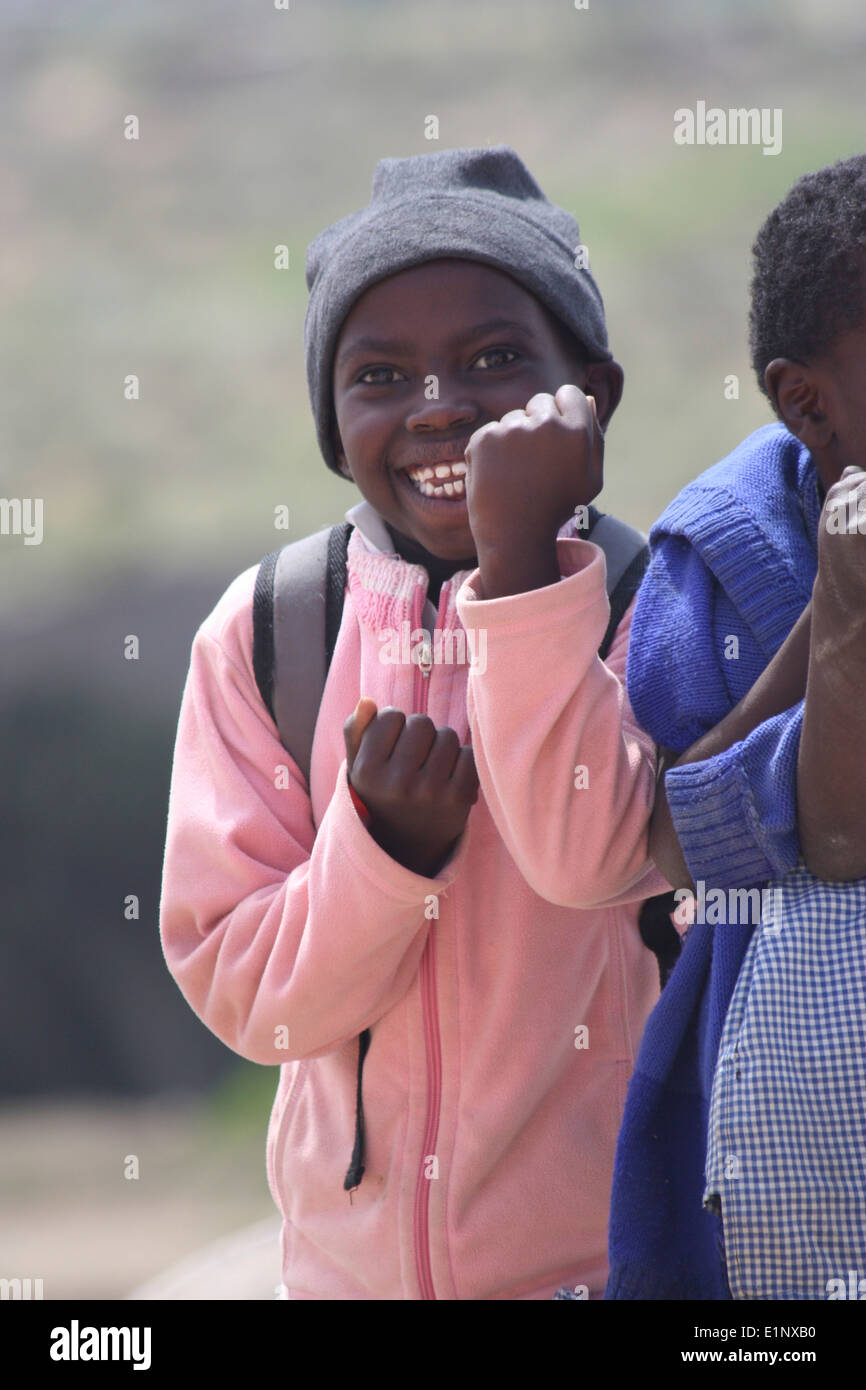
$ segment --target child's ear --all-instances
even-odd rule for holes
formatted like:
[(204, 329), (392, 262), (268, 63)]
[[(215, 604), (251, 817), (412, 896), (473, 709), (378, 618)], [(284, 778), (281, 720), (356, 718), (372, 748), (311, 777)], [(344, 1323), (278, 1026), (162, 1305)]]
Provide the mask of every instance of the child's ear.
[(624, 380), (624, 371), (616, 360), (603, 363), (589, 363), (584, 370), (584, 393), (595, 397), (598, 421), (605, 431), (622, 395)]
[(768, 394), (777, 414), (786, 427), (813, 453), (827, 447), (833, 436), (833, 426), (828, 412), (826, 399), (814, 369), (790, 359), (778, 358), (772, 360), (765, 369), (764, 379)]

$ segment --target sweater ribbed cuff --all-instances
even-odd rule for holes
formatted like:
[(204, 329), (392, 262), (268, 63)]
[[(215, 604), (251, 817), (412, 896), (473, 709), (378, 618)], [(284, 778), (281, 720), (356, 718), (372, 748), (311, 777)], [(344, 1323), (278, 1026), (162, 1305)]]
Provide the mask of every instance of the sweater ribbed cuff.
[(740, 745), (736, 744), (713, 758), (671, 768), (665, 776), (665, 788), (672, 819), (686, 863), (695, 883), (700, 879), (709, 886), (721, 888), (746, 887), (766, 882), (776, 876), (776, 869), (759, 842), (761, 831), (756, 821), (748, 781), (740, 759)]

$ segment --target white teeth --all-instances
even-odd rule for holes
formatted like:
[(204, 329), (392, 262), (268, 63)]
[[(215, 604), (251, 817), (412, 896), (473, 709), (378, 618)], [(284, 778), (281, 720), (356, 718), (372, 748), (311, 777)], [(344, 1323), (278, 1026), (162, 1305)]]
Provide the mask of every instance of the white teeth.
[[(451, 481), (451, 466), (437, 466), (435, 473), (433, 468), (407, 470), (407, 474), (416, 489), (426, 496), (439, 498), (446, 497), (462, 497), (465, 493), (465, 483), (462, 477), (455, 477)], [(449, 481), (435, 484), (429, 480), (435, 476), (441, 477), (445, 475), (449, 476)], [(465, 464), (462, 471), (466, 472)]]
[(441, 480), (448, 480), (449, 485), (456, 486), (456, 482), (466, 474), (467, 468), (465, 462), (456, 461), (452, 463), (420, 467), (407, 470), (408, 475), (415, 485), (421, 487), (422, 484), (430, 482), (434, 477)]

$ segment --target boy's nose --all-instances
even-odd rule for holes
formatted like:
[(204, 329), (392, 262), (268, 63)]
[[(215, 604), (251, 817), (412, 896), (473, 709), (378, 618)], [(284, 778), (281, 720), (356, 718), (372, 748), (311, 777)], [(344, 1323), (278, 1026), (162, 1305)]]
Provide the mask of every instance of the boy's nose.
[(478, 407), (472, 402), (465, 399), (423, 399), (407, 413), (406, 428), (410, 430), (442, 430), (451, 429), (458, 425), (472, 424), (478, 417)]

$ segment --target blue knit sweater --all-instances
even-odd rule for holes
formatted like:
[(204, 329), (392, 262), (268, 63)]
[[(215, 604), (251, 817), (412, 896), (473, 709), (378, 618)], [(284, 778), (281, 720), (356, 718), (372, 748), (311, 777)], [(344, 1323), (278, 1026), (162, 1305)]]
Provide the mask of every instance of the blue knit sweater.
[[(817, 568), (817, 537), (821, 503), (817, 473), (809, 452), (779, 424), (757, 430), (730, 455), (686, 487), (651, 529), (652, 561), (638, 598), (631, 630), (627, 682), (635, 715), (660, 746), (680, 753), (719, 722), (747, 692), (783, 642), (810, 599)], [(647, 1025), (628, 1094), (615, 1162), (610, 1225), (610, 1275), (605, 1297), (621, 1299), (716, 1299), (729, 1297), (724, 1271), (720, 1220), (702, 1208), (709, 1097), (721, 1031), (752, 926), (695, 924), (689, 931), (680, 958)], [(796, 823), (796, 773), (803, 701), (716, 757), (668, 771), (665, 784), (674, 824), (691, 874), (711, 887), (755, 887), (791, 872), (800, 855)]]

